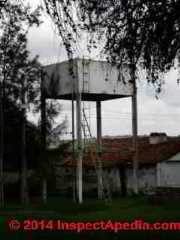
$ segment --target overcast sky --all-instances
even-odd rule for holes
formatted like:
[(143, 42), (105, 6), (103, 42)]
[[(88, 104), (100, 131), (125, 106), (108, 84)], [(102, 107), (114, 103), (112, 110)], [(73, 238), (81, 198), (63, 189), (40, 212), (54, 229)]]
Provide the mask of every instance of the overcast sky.
[[(155, 97), (154, 89), (146, 83), (145, 79), (141, 75), (138, 85), (138, 131), (140, 135), (147, 134), (154, 132), (165, 132), (169, 135), (180, 135), (180, 86), (177, 85), (177, 70), (173, 70), (165, 76), (165, 84), (162, 92), (158, 100)], [(54, 25), (50, 20), (47, 15), (43, 16), (44, 23), (38, 28), (33, 28), (29, 34), (29, 41), (28, 46), (32, 56), (39, 55), (39, 59), (44, 65), (57, 62), (60, 62), (66, 59), (66, 54), (61, 42), (56, 33)], [(111, 101), (106, 101), (102, 103), (102, 125), (103, 135), (115, 136), (120, 135), (131, 134), (132, 130), (131, 111), (131, 99), (125, 98)], [(59, 121), (65, 117), (67, 118), (69, 127), (66, 132), (71, 132), (71, 103), (68, 101), (61, 101), (63, 108)], [(91, 102), (88, 113), (91, 115), (90, 120), (90, 124), (93, 135), (96, 135), (96, 124), (95, 107), (94, 103)], [(83, 44), (80, 42), (78, 49), (77, 55), (82, 57), (83, 53)], [(42, 0), (28, 0), (34, 8), (38, 2), (42, 2)]]

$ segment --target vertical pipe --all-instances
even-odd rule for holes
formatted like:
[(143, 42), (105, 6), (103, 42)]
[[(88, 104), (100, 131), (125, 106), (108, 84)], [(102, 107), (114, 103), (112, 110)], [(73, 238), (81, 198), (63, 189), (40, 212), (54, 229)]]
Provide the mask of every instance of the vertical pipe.
[[(82, 116), (81, 111), (81, 101), (80, 84), (78, 74), (78, 69), (77, 69), (77, 78), (76, 95), (76, 108), (77, 124), (76, 122), (77, 128), (77, 142), (78, 146), (77, 161), (77, 170), (76, 174), (77, 188), (77, 194), (78, 202), (80, 205), (83, 201), (82, 190), (82, 179), (83, 175), (82, 170), (82, 157), (83, 159), (82, 152), (82, 138), (81, 123), (82, 119), (81, 121)], [(78, 65), (76, 67), (78, 68)]]
[(97, 120), (97, 139), (98, 155), (98, 167), (97, 165), (98, 173), (98, 198), (101, 199), (103, 198), (103, 178), (102, 174), (103, 174), (102, 170), (102, 166), (100, 158), (101, 158), (102, 150), (102, 126), (101, 109), (101, 101), (97, 101), (96, 104), (96, 108), (97, 114), (96, 112)]
[(72, 106), (72, 157), (73, 161), (72, 180), (73, 195), (73, 199), (75, 203), (76, 201), (76, 173), (74, 167), (76, 162), (75, 155), (75, 119), (74, 114), (75, 116), (74, 105), (74, 94), (75, 90), (74, 85), (74, 79), (75, 79), (73, 75), (72, 82), (72, 102), (71, 100)]
[(72, 97), (72, 152), (73, 165), (72, 167), (73, 169), (72, 172), (73, 170), (72, 175), (72, 181), (73, 195), (73, 199), (75, 203), (76, 201), (76, 176), (74, 168), (76, 162), (75, 159), (75, 126), (74, 111), (74, 100)]

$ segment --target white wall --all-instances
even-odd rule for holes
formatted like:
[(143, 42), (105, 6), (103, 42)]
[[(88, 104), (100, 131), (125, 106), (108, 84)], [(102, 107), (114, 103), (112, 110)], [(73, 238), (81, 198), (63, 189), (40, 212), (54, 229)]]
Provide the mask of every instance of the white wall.
[(157, 164), (157, 172), (158, 186), (165, 186), (176, 187), (180, 187), (180, 162), (166, 161), (168, 162), (164, 162)]
[[(138, 177), (140, 190), (145, 193), (151, 191), (152, 189), (153, 188), (157, 186), (157, 179), (156, 168), (151, 167), (153, 168), (143, 168), (139, 170)], [(108, 187), (112, 193), (113, 192), (120, 193), (121, 189), (121, 185), (119, 172), (118, 168), (113, 168), (109, 169), (105, 169), (103, 172), (104, 176), (104, 185), (105, 189)], [(70, 169), (65, 169), (60, 167), (57, 172), (59, 176), (56, 183), (57, 185), (57, 189), (62, 190), (64, 190), (71, 186), (72, 186), (72, 177), (71, 175), (72, 173)], [(84, 180), (83, 185), (83, 190), (86, 191), (90, 191), (97, 188), (97, 177), (96, 173), (94, 169), (90, 169), (92, 170), (84, 170), (83, 179)], [(128, 192), (132, 192), (133, 190), (133, 173), (132, 169), (127, 169), (126, 171), (127, 183)]]
[[(154, 167), (150, 167), (152, 168), (145, 168), (139, 169), (138, 174), (138, 183), (139, 187), (142, 192), (147, 192), (153, 190), (151, 189), (157, 186), (156, 168)], [(133, 171), (132, 169), (128, 169), (127, 172), (127, 186), (129, 191), (131, 191), (133, 188), (133, 181), (134, 183), (133, 176)]]

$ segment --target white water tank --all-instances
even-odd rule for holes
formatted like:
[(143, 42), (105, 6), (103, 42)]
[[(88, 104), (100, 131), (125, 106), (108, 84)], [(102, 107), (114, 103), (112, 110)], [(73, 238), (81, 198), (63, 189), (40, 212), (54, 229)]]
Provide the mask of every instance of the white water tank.
[(79, 91), (82, 96), (82, 100), (87, 101), (100, 101), (112, 99), (132, 96), (132, 84), (130, 83), (130, 79), (129, 68), (125, 65), (119, 69), (115, 66), (113, 66), (109, 63), (105, 61), (99, 61), (80, 59), (75, 59), (71, 62), (67, 61), (55, 64), (49, 65), (44, 67), (45, 75), (44, 82), (44, 86), (47, 98), (68, 99), (68, 100), (72, 99), (73, 83), (75, 92)]

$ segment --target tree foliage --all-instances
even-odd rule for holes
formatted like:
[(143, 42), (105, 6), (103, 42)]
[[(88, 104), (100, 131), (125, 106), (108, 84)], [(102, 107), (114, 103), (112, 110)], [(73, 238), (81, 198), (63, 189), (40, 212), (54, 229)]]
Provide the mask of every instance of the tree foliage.
[(73, 52), (73, 44), (76, 43), (76, 38), (78, 35), (77, 21), (76, 20), (77, 16), (75, 16), (76, 10), (76, 1), (68, 0), (57, 1), (57, 0), (54, 1), (50, 0), (44, 0), (44, 1), (46, 8), (47, 13), (49, 14), (57, 27), (58, 31), (67, 52), (69, 58), (72, 58)]
[[(180, 17), (179, 13), (180, 9), (180, 0), (93, 0), (65, 0), (61, 1), (43, 0), (46, 4), (46, 9), (53, 19), (59, 30), (61, 36), (64, 35), (64, 31), (66, 30), (65, 37), (71, 36), (70, 37), (67, 42), (71, 42), (72, 35), (78, 32), (79, 27), (97, 35), (101, 45), (102, 43), (102, 36), (105, 36), (104, 53), (107, 54), (108, 60), (116, 64), (120, 65), (123, 63), (133, 64), (137, 71), (139, 65), (147, 71), (147, 80), (156, 85), (158, 91), (160, 91), (162, 81), (161, 80), (161, 74), (167, 72), (174, 65), (176, 58), (179, 63), (180, 35)], [(73, 17), (73, 9), (76, 9), (79, 20), (81, 24)], [(97, 38), (90, 41), (94, 44)], [(61, 28), (62, 23), (66, 27)], [(76, 8), (72, 7), (75, 4)]]
[[(61, 114), (62, 110), (62, 105), (57, 101), (59, 100), (53, 100), (47, 99), (46, 102), (46, 134), (47, 146), (49, 146), (52, 144), (58, 145), (57, 144), (61, 142), (61, 137), (64, 131), (67, 127), (67, 120), (65, 119), (61, 122), (59, 123), (56, 121), (57, 117)], [(42, 105), (38, 104), (36, 106), (35, 112), (39, 112)], [(41, 128), (41, 124), (42, 124), (41, 118), (40, 117), (38, 124), (39, 128)]]
[(0, 39), (0, 56), (1, 76), (4, 83), (4, 94), (16, 102), (19, 106), (21, 103), (22, 88), (27, 93), (27, 97), (26, 102), (31, 103), (36, 98), (37, 92), (37, 85), (38, 77), (40, 70), (40, 66), (36, 56), (34, 59), (30, 59), (29, 55), (31, 55), (27, 49), (27, 35), (29, 28), (35, 25), (39, 26), (40, 22), (39, 18), (40, 14), (40, 9), (38, 8), (32, 13), (29, 6), (24, 6), (19, 3), (12, 3), (8, 0), (6, 7), (6, 11), (1, 22), (0, 26), (2, 31), (2, 35)]
[[(4, 168), (10, 170), (15, 170), (20, 169), (21, 149), (21, 123), (22, 113), (16, 105), (10, 100), (6, 98), (4, 101), (6, 107), (4, 111), (5, 128), (4, 131), (4, 144), (5, 150), (4, 159)], [(33, 124), (28, 121), (27, 120), (26, 127), (26, 132), (27, 150), (26, 148), (27, 154), (27, 158), (28, 166), (31, 170), (31, 168), (35, 168), (37, 165), (38, 157), (40, 153), (40, 130)]]
[[(38, 60), (38, 57), (30, 58), (30, 53), (27, 47), (27, 36), (29, 29), (33, 26), (39, 26), (41, 22), (40, 19), (40, 14), (41, 8), (39, 7), (33, 12), (29, 6), (18, 0), (8, 0), (1, 6), (0, 17), (0, 29), (1, 27), (0, 42), (0, 95), (0, 115), (3, 120), (0, 129), (1, 141), (0, 146), (1, 150), (1, 173), (3, 173), (3, 166), (4, 160), (9, 163), (10, 167), (14, 166), (15, 167), (21, 168), (21, 193), (23, 202), (25, 203), (25, 198), (28, 199), (27, 190), (27, 169), (30, 167), (38, 167), (39, 158), (42, 154), (41, 131), (27, 120), (26, 112), (32, 107), (40, 112), (41, 98), (41, 75), (42, 67)], [(59, 108), (58, 104), (51, 103), (48, 106), (47, 110), (49, 129), (51, 129), (54, 122), (54, 117), (57, 116)], [(2, 187), (3, 181), (0, 181)], [(56, 131), (56, 135), (60, 133)]]
[[(40, 17), (41, 12), (41, 8), (39, 7), (33, 11), (31, 10), (30, 6), (21, 5), (18, 1), (7, 1), (2, 21), (1, 20), (0, 24), (2, 31), (2, 35), (0, 38), (0, 57), (1, 75), (4, 85), (5, 96), (15, 103), (16, 103), (19, 108), (21, 108), (22, 100), (22, 90), (26, 96), (26, 110), (29, 106), (29, 108), (34, 109), (34, 114), (40, 111), (41, 104), (40, 100), (41, 90), (41, 79), (40, 74), (41, 76), (42, 67), (38, 60), (38, 56), (32, 59), (30, 57), (30, 53), (27, 48), (27, 35), (29, 30), (33, 25), (38, 26), (41, 24)], [(47, 129), (50, 135), (52, 131), (55, 117), (57, 117), (61, 107), (57, 101), (48, 101), (47, 106)]]

